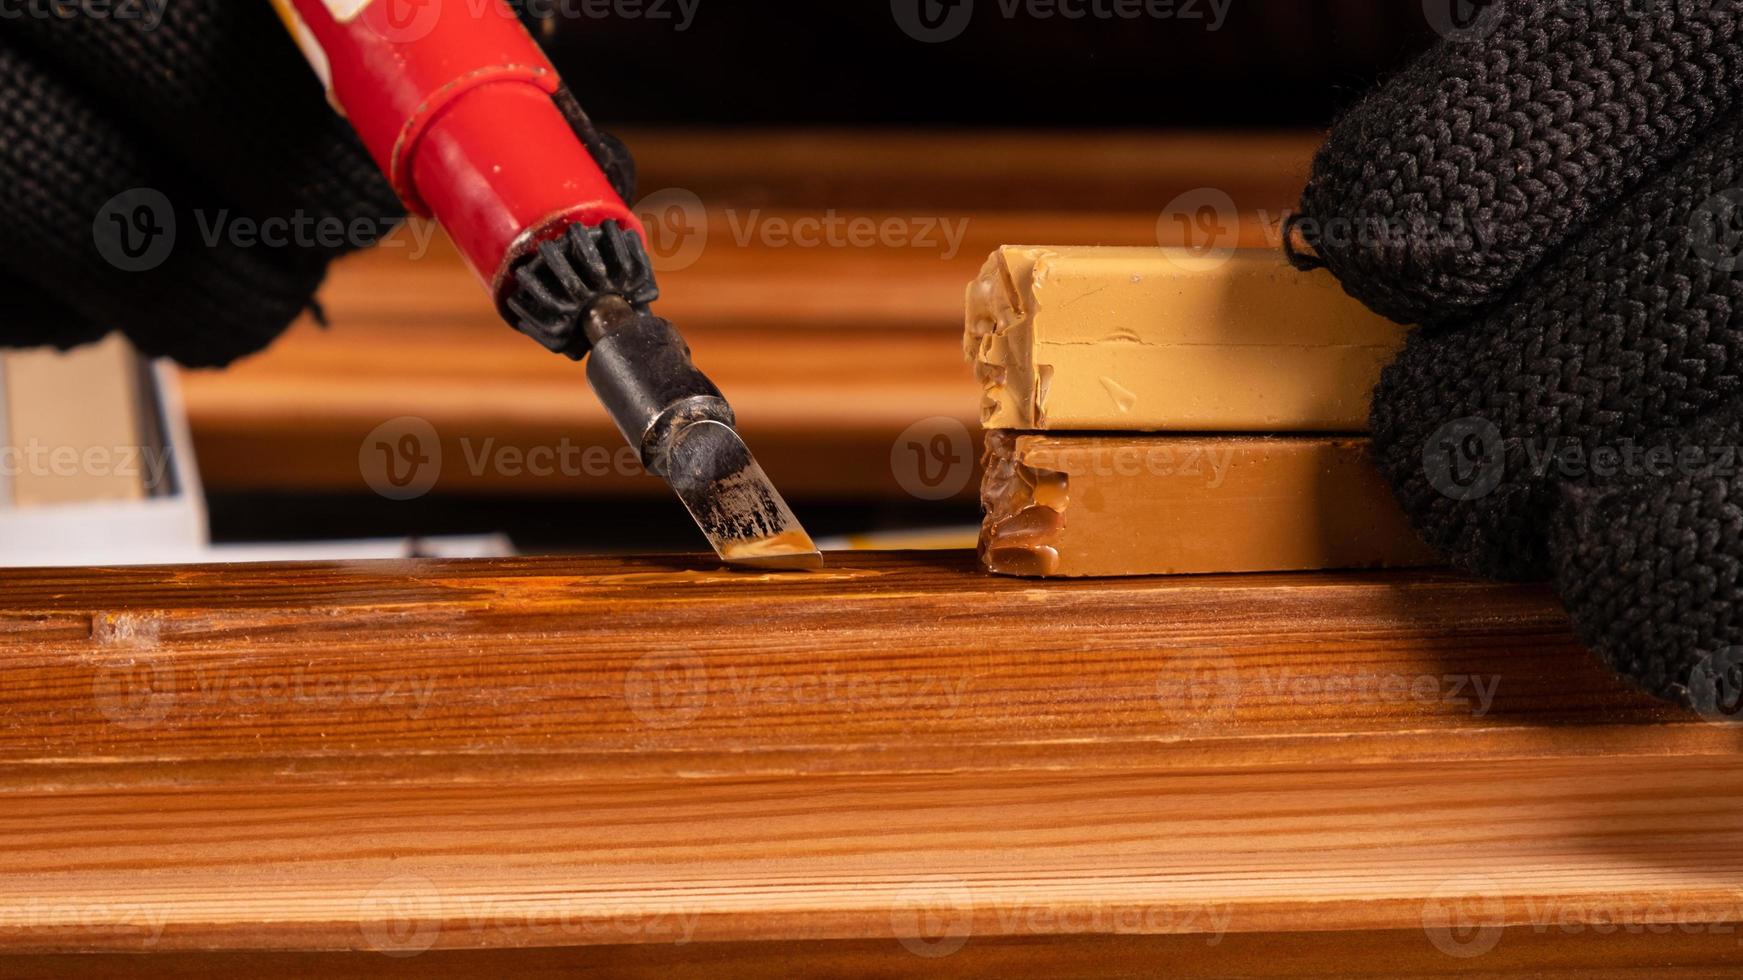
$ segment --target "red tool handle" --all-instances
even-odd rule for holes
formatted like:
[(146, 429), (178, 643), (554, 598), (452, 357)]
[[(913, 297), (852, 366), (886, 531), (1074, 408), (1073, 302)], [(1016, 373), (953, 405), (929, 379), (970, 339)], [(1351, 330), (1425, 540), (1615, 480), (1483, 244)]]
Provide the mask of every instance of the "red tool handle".
[(292, 0), (292, 26), (317, 70), (328, 76), (330, 92), (406, 205), (415, 213), (438, 220), (501, 306), (513, 282), (509, 268), (523, 255), (576, 222), (592, 227), (611, 220), (641, 235), (642, 227), (553, 99), (561, 84), (556, 71), (504, 0)]

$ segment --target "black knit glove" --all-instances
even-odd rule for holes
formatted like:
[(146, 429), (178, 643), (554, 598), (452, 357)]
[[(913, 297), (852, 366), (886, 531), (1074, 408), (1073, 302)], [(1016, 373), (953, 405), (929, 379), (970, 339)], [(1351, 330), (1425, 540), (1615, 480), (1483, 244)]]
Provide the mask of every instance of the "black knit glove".
[(1371, 421), (1378, 460), (1424, 538), (1457, 564), (1490, 577), (1554, 580), (1584, 639), (1616, 670), (1654, 693), (1709, 712), (1736, 712), (1743, 652), (1743, 294), (1743, 12), (1726, 0), (1500, 0), (1341, 120), (1318, 156), (1289, 240), (1298, 265), (1328, 265), (1350, 293), (1395, 320), (1421, 323), (1377, 389)]
[(328, 105), (320, 85), (266, 0), (150, 0), (144, 3), (53, 4), (23, 0), (0, 26), (0, 294), (0, 345), (77, 345), (120, 328), (147, 354), (170, 356), (190, 365), (220, 365), (264, 347), (307, 307), (331, 259), (389, 233), (403, 214), (400, 204), (342, 119)]

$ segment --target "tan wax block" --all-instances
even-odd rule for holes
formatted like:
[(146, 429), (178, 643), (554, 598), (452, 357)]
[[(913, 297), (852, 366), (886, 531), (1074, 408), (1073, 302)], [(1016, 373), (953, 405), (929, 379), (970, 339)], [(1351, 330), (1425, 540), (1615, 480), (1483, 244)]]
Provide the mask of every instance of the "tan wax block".
[(5, 442), (13, 450), (7, 461), (12, 472), (11, 504), (21, 506), (143, 499), (146, 494), (145, 475), (149, 470), (141, 449), (141, 400), (136, 356), (126, 341), (119, 336), (65, 353), (47, 349), (9, 352), (3, 362), (8, 436)]
[(1296, 271), (1276, 251), (1251, 249), (1204, 256), (1179, 248), (1006, 247), (995, 251), (968, 292), (965, 349), (984, 385), (982, 424), (993, 429), (1156, 431), (1366, 431), (1370, 395), (1383, 367), (1401, 347), (1406, 328), (1379, 317), (1345, 294), (1330, 273)]
[(1400, 567), (1434, 564), (1434, 556), (1413, 531), (1369, 457), (1367, 439), (1306, 436), (1030, 435), (996, 431), (988, 433), (983, 501), (986, 512), (980, 546), (982, 562), (990, 571), (1023, 576), (1076, 577)]

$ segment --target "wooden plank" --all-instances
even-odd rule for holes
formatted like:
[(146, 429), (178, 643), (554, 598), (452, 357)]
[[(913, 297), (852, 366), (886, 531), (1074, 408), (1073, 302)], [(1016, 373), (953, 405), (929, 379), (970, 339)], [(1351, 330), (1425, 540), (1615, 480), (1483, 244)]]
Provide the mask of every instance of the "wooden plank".
[(1594, 931), (1550, 925), (1499, 930), (1494, 948), (1477, 961), (1452, 959), (1416, 934), (1381, 931), (1230, 935), (1213, 944), (1200, 936), (1150, 935), (977, 938), (945, 957), (920, 957), (887, 940), (734, 943), (710, 945), (701, 957), (693, 947), (654, 944), (426, 952), (412, 957), (389, 957), (372, 952), (89, 954), (23, 955), (0, 960), (15, 977), (95, 978), (320, 977), (341, 980), (472, 977), (569, 978), (581, 974), (665, 980), (707, 980), (779, 976), (984, 978), (990, 976), (1072, 978), (1169, 976), (1192, 980), (1218, 980), (1233, 976), (1261, 978), (1443, 978), (1455, 972), (1469, 976), (1649, 978), (1723, 976), (1732, 972), (1738, 956), (1736, 934), (1707, 928), (1666, 943), (1660, 936), (1675, 930)]
[[(912, 499), (888, 463), (893, 445), (914, 423), (942, 418), (965, 433), (977, 430), (979, 390), (960, 344), (964, 290), (994, 247), (1015, 242), (1152, 245), (1183, 233), (1161, 215), (1176, 195), (1204, 184), (1229, 189), (1246, 213), (1238, 241), (1253, 247), (1272, 245), (1278, 232), (1256, 215), (1259, 208), (1280, 216), (1304, 180), (1311, 136), (1069, 136), (650, 132), (635, 134), (647, 195), (664, 206), (651, 224), (664, 295), (658, 310), (682, 327), (702, 365), (730, 396), (757, 456), (787, 495), (811, 498)], [(615, 453), (622, 441), (594, 400), (577, 365), (550, 356), (500, 322), (450, 245), (401, 234), (394, 245), (340, 262), (320, 296), (332, 329), (301, 322), (276, 347), (223, 373), (190, 372), (183, 384), (203, 474), (212, 489), (306, 489), (368, 492), (358, 453), (377, 426), (409, 415), (430, 422), (443, 446), (439, 491), (586, 494), (665, 493), (660, 484), (617, 467), (532, 468), (490, 463), (497, 450)], [(849, 223), (892, 221), (897, 233), (857, 237)], [(973, 499), (965, 479), (958, 499)]]
[(1736, 954), (1743, 830), (1733, 817), (1743, 786), (1734, 729), (1689, 718), (1624, 687), (1578, 647), (1548, 594), (1429, 572), (1034, 583), (983, 576), (967, 553), (835, 556), (828, 572), (794, 577), (733, 573), (674, 558), (358, 563), (290, 567), (0, 572), (0, 796), (0, 948), (19, 956), (77, 951), (158, 952), (190, 975), (248, 961), (209, 955), (271, 953), (260, 966), (289, 973), (332, 950), (369, 954), (402, 972), (490, 969), (466, 950), (520, 950), (493, 967), (765, 970), (779, 957), (856, 972), (969, 974), (1038, 957), (1080, 975), (1124, 975), (1179, 961), (1184, 975), (1275, 970), (1277, 950), (1296, 949), (1324, 974), (1357, 959), (1370, 972), (1521, 971), (1576, 965), (1704, 967)]

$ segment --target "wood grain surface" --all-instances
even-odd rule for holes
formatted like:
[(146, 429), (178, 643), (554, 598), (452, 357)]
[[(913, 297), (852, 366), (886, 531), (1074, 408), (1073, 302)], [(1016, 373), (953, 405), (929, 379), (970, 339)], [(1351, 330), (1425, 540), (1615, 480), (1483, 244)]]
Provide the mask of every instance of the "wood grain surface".
[[(910, 499), (888, 463), (893, 444), (914, 422), (944, 418), (977, 429), (979, 389), (961, 353), (963, 292), (993, 248), (1008, 243), (1175, 244), (1186, 231), (1163, 216), (1178, 198), (1195, 214), (1206, 186), (1230, 196), (1230, 243), (1273, 245), (1276, 221), (1297, 196), (1315, 140), (1310, 134), (1021, 135), (827, 131), (651, 132), (626, 134), (638, 152), (652, 248), (664, 293), (658, 311), (680, 325), (703, 367), (725, 390), (757, 455), (786, 494), (814, 499)], [(451, 245), (401, 232), (385, 247), (339, 262), (320, 297), (331, 327), (300, 321), (277, 346), (222, 373), (188, 372), (184, 389), (203, 474), (210, 488), (366, 491), (358, 451), (377, 426), (407, 416), (430, 422), (443, 448), (438, 491), (585, 495), (666, 492), (631, 467), (543, 468), (493, 465), (498, 450), (618, 450), (622, 440), (594, 400), (579, 366), (550, 355), (500, 322)]]
[(779, 968), (845, 974), (1207, 975), (1521, 973), (1582, 967), (1626, 976), (1678, 968), (1699, 974), (1736, 960), (1743, 912), (1743, 774), (1737, 728), (1685, 716), (1623, 687), (1576, 644), (1550, 595), (1437, 573), (1269, 576), (1035, 583), (984, 576), (967, 553), (834, 556), (827, 572), (795, 577), (724, 572), (681, 558), (369, 563), (307, 566), (0, 572), (0, 836), (0, 972), (75, 975), (129, 972), (431, 975), (600, 969), (638, 975), (755, 975)]

